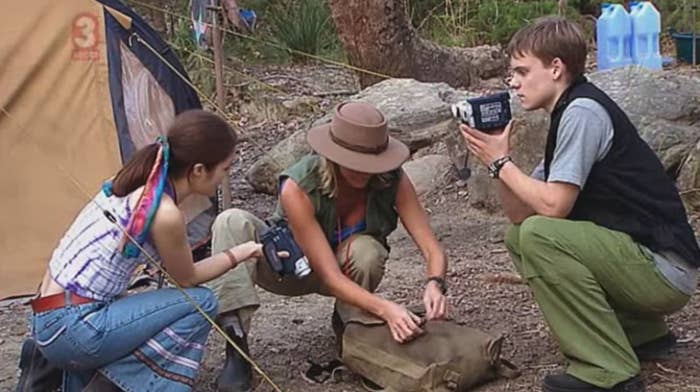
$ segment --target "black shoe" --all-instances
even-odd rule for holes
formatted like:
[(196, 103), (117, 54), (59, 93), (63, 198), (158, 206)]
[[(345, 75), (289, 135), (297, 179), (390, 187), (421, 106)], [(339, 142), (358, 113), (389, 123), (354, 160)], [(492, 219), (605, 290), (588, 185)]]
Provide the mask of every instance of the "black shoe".
[(82, 390), (82, 392), (124, 392), (118, 386), (113, 383), (106, 377), (99, 372), (95, 372), (95, 374), (90, 380), (88, 384)]
[(663, 336), (633, 348), (636, 355), (640, 361), (649, 361), (667, 359), (670, 355), (677, 342), (677, 337), (672, 333), (670, 332)]
[(644, 392), (645, 388), (642, 379), (638, 376), (633, 377), (614, 386), (614, 387), (607, 389), (590, 384), (568, 374), (557, 374), (544, 377), (543, 388), (543, 392)]
[(63, 375), (62, 370), (48, 362), (48, 361), (39, 350), (33, 339), (26, 339), (23, 344), (21, 350), (19, 366), (21, 372), (18, 383), (16, 387), (16, 392), (45, 392), (58, 390), (62, 383)]
[[(251, 377), (252, 375), (250, 363), (231, 345), (226, 343), (226, 361), (217, 381), (217, 392), (247, 392), (251, 390)], [(243, 350), (249, 356), (247, 340), (246, 336), (241, 337), (236, 335), (233, 327), (225, 327), (224, 330), (237, 346)]]

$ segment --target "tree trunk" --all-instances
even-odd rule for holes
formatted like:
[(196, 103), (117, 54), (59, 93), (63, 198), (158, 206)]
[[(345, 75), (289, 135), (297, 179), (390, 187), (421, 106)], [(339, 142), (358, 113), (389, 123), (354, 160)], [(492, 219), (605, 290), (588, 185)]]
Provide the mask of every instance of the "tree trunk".
[[(480, 80), (494, 77), (504, 74), (506, 67), (506, 59), (499, 46), (484, 46), (473, 48), (458, 48), (442, 47), (420, 37), (411, 24), (407, 13), (405, 0), (329, 0), (332, 15), (341, 42), (352, 65), (364, 69), (393, 77), (405, 77), (427, 82), (445, 82), (454, 87), (472, 87)], [(383, 80), (383, 77), (360, 71), (360, 83), (363, 88)]]

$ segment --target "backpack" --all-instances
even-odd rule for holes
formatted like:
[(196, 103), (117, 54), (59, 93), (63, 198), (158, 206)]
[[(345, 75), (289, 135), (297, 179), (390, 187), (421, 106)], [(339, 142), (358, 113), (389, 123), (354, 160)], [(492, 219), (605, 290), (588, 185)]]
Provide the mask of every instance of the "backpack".
[(383, 321), (364, 316), (348, 320), (343, 332), (341, 354), (342, 362), (352, 371), (391, 392), (435, 392), (464, 391), (476, 385), (500, 376), (513, 378), (520, 374), (516, 366), (500, 357), (503, 338), (492, 336), (481, 331), (449, 320), (443, 321), (428, 321), (423, 326), (425, 333), (410, 342), (402, 344), (395, 342), (388, 328)]

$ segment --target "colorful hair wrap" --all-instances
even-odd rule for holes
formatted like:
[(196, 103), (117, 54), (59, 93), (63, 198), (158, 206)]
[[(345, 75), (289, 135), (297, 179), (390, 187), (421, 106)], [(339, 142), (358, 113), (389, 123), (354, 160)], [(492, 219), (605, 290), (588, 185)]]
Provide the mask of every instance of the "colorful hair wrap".
[[(122, 241), (122, 254), (128, 258), (138, 257), (140, 254), (140, 248), (146, 241), (153, 218), (159, 206), (161, 198), (167, 182), (167, 176), (170, 150), (166, 137), (160, 136), (155, 140), (159, 146), (155, 161), (145, 184), (143, 191), (136, 204), (125, 228), (127, 234)], [(103, 190), (107, 195), (111, 195), (111, 182), (106, 182), (103, 186)]]

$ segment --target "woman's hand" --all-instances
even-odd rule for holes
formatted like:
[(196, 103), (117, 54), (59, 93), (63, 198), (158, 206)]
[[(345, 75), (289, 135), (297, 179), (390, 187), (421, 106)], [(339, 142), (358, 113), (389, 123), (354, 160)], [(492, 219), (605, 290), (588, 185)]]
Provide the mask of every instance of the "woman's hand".
[[(239, 261), (245, 261), (252, 258), (260, 258), (264, 257), (263, 249), (263, 244), (253, 241), (249, 241), (231, 248), (232, 252), (237, 255)], [(285, 251), (276, 252), (280, 258), (285, 258), (289, 257), (289, 252)]]
[(403, 306), (387, 300), (385, 308), (381, 316), (385, 321), (390, 330), (395, 341), (402, 343), (410, 341), (424, 333), (424, 332), (420, 327), (421, 323), (421, 319)]
[(445, 296), (438, 285), (435, 281), (429, 281), (425, 289), (423, 300), (426, 311), (426, 316), (427, 320), (444, 319), (447, 315), (447, 301)]

